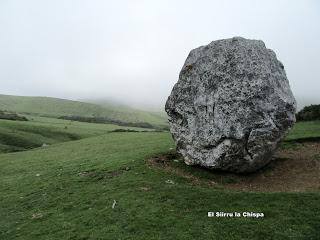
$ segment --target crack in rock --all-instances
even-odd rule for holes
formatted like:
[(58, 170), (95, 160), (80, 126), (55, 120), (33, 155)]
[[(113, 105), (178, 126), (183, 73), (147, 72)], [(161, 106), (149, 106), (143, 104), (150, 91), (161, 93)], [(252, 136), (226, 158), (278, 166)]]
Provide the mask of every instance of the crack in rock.
[(259, 40), (250, 40), (239, 37), (214, 41), (207, 45), (195, 49), (190, 52), (179, 75), (179, 80), (175, 85), (166, 103), (166, 111), (169, 117), (170, 130), (177, 146), (177, 151), (184, 157), (184, 161), (190, 165), (200, 165), (205, 167), (236, 172), (249, 172), (257, 170), (271, 161), (272, 155), (285, 135), (295, 122), (296, 102), (290, 89), (289, 83), (282, 63), (276, 59), (276, 54), (271, 50), (266, 48), (265, 44)]

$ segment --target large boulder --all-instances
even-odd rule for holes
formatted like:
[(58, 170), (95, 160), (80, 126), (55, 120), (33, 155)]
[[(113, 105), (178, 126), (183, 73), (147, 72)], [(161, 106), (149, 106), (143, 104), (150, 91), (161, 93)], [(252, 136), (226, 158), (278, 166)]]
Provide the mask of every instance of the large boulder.
[(179, 80), (175, 85), (166, 103), (166, 111), (169, 117), (170, 129), (178, 150), (182, 155), (186, 164), (191, 165), (199, 165), (213, 169), (218, 169), (236, 172), (249, 172), (257, 170), (270, 162), (273, 153), (290, 128), (295, 122), (296, 103), (287, 80), (283, 64), (277, 60), (276, 55), (272, 50), (266, 48), (263, 41), (234, 37), (235, 38), (214, 41), (207, 45), (192, 50), (187, 58), (179, 76)]

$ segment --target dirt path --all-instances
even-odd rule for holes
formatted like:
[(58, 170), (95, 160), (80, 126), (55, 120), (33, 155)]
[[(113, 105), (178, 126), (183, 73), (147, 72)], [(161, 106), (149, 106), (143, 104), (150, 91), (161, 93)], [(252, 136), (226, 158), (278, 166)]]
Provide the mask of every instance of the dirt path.
[(291, 192), (316, 191), (320, 190), (320, 142), (306, 142), (297, 144), (292, 147), (285, 149), (279, 149), (271, 163), (262, 169), (254, 173), (248, 174), (241, 174), (227, 173), (219, 171), (209, 170), (199, 167), (185, 166), (181, 159), (177, 162), (178, 156), (174, 154), (168, 154), (159, 156), (148, 160), (147, 163), (150, 167), (159, 169), (176, 174), (190, 180), (190, 184), (204, 184), (213, 187), (220, 187), (233, 190), (255, 192)]

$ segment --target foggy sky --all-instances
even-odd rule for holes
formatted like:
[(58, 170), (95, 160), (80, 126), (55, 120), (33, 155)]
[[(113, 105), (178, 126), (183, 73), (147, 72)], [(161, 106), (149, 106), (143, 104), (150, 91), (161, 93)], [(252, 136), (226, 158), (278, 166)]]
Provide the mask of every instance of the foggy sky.
[(0, 94), (47, 96), (75, 99), (104, 98), (127, 103), (138, 106), (159, 107), (163, 105), (178, 77), (179, 72), (190, 50), (199, 46), (207, 44), (214, 40), (236, 36), (263, 40), (267, 47), (275, 51), (279, 60), (283, 63), (294, 94), (299, 104), (320, 103), (320, 67), (319, 63), (320, 49), (320, 5), (318, 1), (281, 0), (251, 1), (158, 0), (129, 0), (125, 1), (91, 0), (51, 0), (0, 0)]

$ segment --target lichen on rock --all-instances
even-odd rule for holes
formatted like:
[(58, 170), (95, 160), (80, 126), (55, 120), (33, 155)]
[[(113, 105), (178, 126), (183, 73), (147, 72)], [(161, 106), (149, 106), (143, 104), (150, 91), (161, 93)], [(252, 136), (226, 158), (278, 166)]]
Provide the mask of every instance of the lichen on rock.
[(272, 50), (266, 48), (264, 43), (259, 40), (250, 40), (239, 37), (214, 41), (207, 45), (192, 50), (187, 58), (179, 76), (179, 80), (175, 85), (166, 103), (166, 111), (169, 117), (170, 129), (178, 150), (182, 155), (186, 164), (193, 165), (200, 165), (208, 168), (239, 172), (249, 172), (257, 170), (267, 164), (271, 159), (273, 153), (295, 122), (296, 103), (290, 88), (285, 72), (283, 64), (277, 60), (276, 55)]

